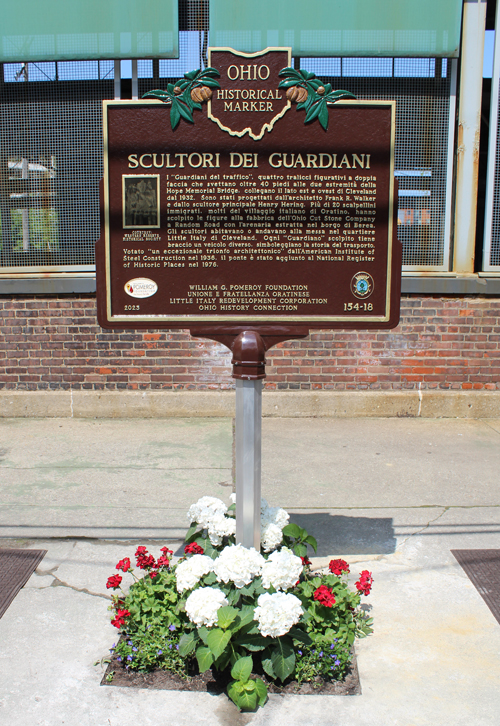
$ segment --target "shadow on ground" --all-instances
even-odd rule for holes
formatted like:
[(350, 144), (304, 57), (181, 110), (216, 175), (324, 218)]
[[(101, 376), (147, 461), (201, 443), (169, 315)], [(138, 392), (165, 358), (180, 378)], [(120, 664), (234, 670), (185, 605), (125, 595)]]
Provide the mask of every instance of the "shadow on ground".
[(318, 545), (317, 556), (326, 557), (335, 555), (360, 554), (389, 554), (395, 552), (396, 542), (392, 518), (371, 518), (355, 516), (331, 515), (324, 512), (310, 513), (291, 513), (289, 521), (294, 522), (305, 529), (316, 538)]

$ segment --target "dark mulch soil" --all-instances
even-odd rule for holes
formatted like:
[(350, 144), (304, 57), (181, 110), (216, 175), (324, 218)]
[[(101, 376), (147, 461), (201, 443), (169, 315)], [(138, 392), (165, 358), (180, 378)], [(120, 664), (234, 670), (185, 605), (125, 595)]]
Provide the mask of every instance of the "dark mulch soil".
[[(186, 680), (175, 674), (168, 671), (158, 669), (148, 672), (142, 672), (128, 670), (113, 656), (101, 681), (101, 685), (153, 689), (192, 691), (201, 691), (216, 694), (225, 693), (227, 684), (230, 679), (230, 672), (219, 673), (210, 669), (204, 673), (195, 675)], [(261, 676), (267, 683), (269, 693), (281, 694), (318, 695), (360, 695), (361, 689), (355, 654), (353, 657), (351, 667), (342, 681), (320, 681), (299, 685), (296, 681), (286, 682), (282, 687), (268, 681), (265, 676)]]

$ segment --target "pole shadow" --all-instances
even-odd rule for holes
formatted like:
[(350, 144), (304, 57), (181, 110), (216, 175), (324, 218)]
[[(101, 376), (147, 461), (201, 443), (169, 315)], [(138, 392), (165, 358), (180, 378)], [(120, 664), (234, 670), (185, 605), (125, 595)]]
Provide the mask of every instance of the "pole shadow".
[(333, 515), (323, 512), (309, 513), (291, 513), (290, 520), (307, 530), (318, 542), (317, 556), (325, 557), (339, 555), (355, 554), (359, 555), (388, 554), (395, 552), (397, 542), (395, 535), (392, 518), (388, 518)]

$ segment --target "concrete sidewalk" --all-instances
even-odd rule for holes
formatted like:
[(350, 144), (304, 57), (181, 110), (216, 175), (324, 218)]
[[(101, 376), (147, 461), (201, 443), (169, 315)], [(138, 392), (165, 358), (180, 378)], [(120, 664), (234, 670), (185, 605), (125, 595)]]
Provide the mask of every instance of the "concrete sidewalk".
[(103, 672), (93, 663), (106, 656), (118, 633), (109, 623), (109, 594), (104, 585), (119, 558), (133, 555), (137, 544), (146, 544), (156, 555), (165, 542), (178, 548), (187, 527), (186, 510), (199, 496), (210, 494), (228, 501), (231, 490), (232, 436), (230, 419), (101, 420), (97, 419), (0, 419), (0, 546), (44, 548), (49, 553), (0, 621), (0, 722), (14, 726), (168, 726), (263, 724), (350, 726), (494, 726), (500, 711), (500, 626), (451, 554), (449, 549), (500, 548), (500, 513), (497, 482), (500, 465), (500, 420), (460, 419), (265, 419), (263, 423), (263, 497), (289, 510), (293, 518), (317, 537), (320, 546), (315, 564), (327, 563), (332, 556), (343, 556), (350, 562), (353, 580), (361, 569), (372, 570), (375, 583), (369, 598), (376, 632), (357, 646), (362, 695), (353, 697), (313, 696), (272, 696), (263, 710), (241, 716), (225, 696), (98, 686)]

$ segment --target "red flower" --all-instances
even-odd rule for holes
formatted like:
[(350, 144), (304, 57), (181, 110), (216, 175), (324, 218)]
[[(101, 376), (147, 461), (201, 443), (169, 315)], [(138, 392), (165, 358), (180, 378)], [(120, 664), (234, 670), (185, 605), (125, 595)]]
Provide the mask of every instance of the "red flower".
[(357, 589), (361, 592), (366, 596), (370, 594), (371, 588), (373, 583), (373, 579), (372, 575), (369, 571), (365, 570), (360, 573), (360, 578), (355, 584)]
[(327, 607), (332, 607), (336, 602), (332, 589), (322, 584), (314, 593), (313, 598), (321, 604)]
[(140, 569), (148, 569), (156, 565), (154, 557), (148, 553), (146, 547), (140, 545), (135, 553), (137, 565)]
[(340, 576), (344, 572), (349, 573), (350, 571), (348, 563), (342, 559), (336, 559), (330, 561), (329, 566), (330, 572), (338, 576)]
[(129, 558), (125, 558), (121, 560), (120, 560), (116, 566), (116, 569), (121, 570), (126, 573), (130, 568), (131, 564)]
[(130, 612), (125, 609), (118, 609), (116, 613), (115, 619), (111, 620), (111, 624), (117, 628), (121, 628), (125, 621), (126, 617), (130, 616)]
[(308, 566), (312, 564), (308, 557), (306, 555), (305, 557), (301, 557), (302, 565), (304, 566)]
[(173, 555), (173, 551), (169, 549), (165, 546), (166, 547), (162, 547), (160, 551), (163, 552), (164, 556), (166, 557), (169, 555)]
[(170, 562), (168, 558), (163, 555), (158, 558), (156, 565), (158, 567), (169, 567)]
[(119, 575), (114, 575), (109, 577), (107, 581), (106, 586), (109, 590), (111, 588), (115, 589), (119, 587), (122, 580), (122, 577)]
[(158, 577), (159, 572), (157, 571), (151, 571), (150, 574), (150, 576), (152, 579), (156, 577), (157, 575)]
[(184, 549), (185, 554), (204, 554), (204, 550), (201, 546), (194, 542), (193, 543), (186, 545)]

